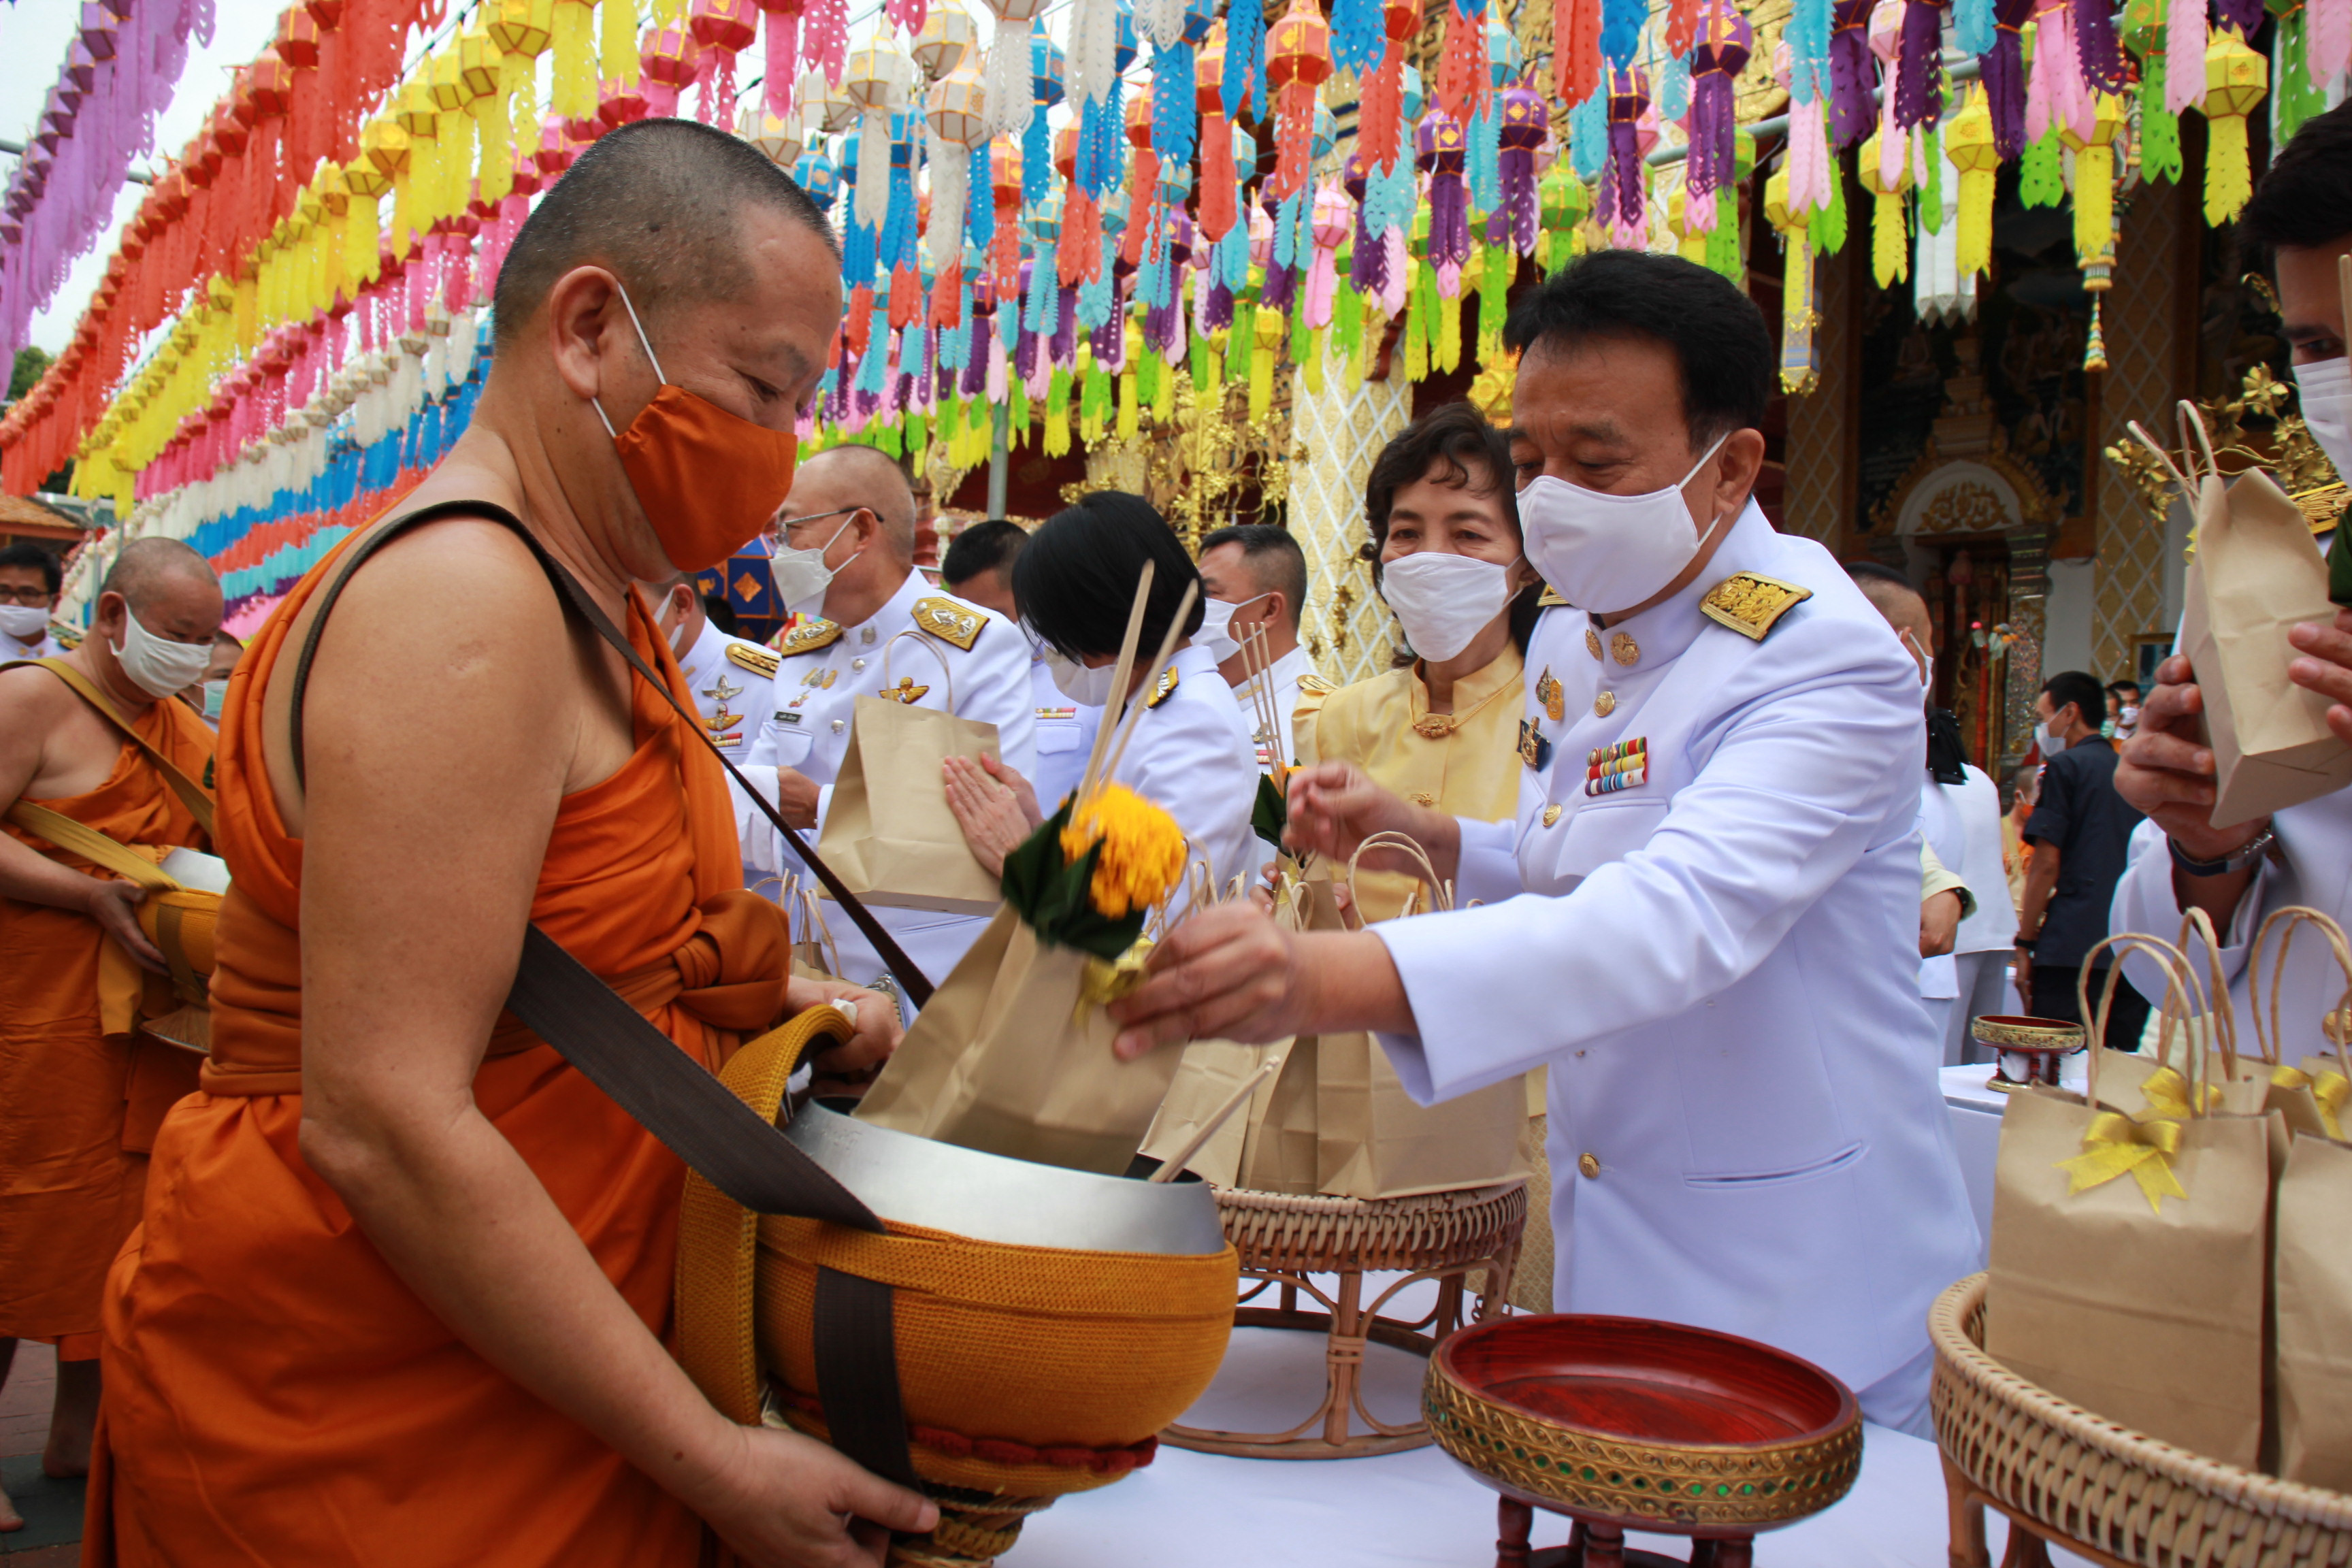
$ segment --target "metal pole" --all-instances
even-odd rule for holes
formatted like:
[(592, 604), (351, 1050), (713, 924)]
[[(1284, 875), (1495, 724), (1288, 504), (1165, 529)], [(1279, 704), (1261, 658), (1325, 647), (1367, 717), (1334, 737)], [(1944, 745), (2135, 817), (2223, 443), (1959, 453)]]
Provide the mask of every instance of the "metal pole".
[(999, 403), (993, 408), (993, 439), (990, 457), (987, 498), (988, 517), (992, 521), (1006, 517), (1009, 468), (1009, 403)]

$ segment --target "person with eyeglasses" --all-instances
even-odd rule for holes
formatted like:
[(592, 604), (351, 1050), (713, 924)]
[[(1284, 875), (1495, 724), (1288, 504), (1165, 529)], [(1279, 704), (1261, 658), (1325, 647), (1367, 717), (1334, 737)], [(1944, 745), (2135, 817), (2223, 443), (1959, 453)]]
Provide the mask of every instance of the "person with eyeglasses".
[[(778, 601), (799, 617), (772, 644), (780, 663), (745, 771), (791, 825), (816, 843), (845, 756), (858, 698), (885, 698), (996, 725), (1003, 763), (1025, 775), (1035, 771), (1035, 713), (1029, 671), (1031, 648), (1016, 625), (984, 605), (935, 589), (914, 566), (916, 504), (910, 483), (896, 461), (873, 447), (847, 444), (803, 461), (782, 510), (772, 567)], [(987, 917), (880, 907), (875, 914), (927, 979), (942, 981), (987, 925)], [(835, 904), (823, 911), (836, 945), (842, 980), (894, 993), (909, 1017), (913, 1012), (878, 953)], [(749, 885), (807, 870), (765, 819), (739, 799), (737, 816)]]
[(0, 661), (58, 657), (68, 651), (70, 645), (60, 643), (51, 631), (51, 619), (61, 590), (62, 574), (58, 558), (36, 543), (19, 542), (0, 551)]

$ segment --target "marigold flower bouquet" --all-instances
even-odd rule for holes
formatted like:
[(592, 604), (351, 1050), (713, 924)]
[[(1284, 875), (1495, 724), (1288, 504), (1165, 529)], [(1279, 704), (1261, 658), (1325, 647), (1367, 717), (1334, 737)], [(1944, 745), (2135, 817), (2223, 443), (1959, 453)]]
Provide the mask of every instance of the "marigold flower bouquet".
[[(1120, 1063), (1110, 1051), (1116, 1030), (1101, 1005), (1138, 984), (1150, 946), (1142, 934), (1149, 917), (1179, 887), (1189, 853), (1176, 821), (1160, 806), (1110, 779), (1144, 704), (1136, 700), (1120, 724), (1103, 726), (1080, 787), (1004, 860), (1001, 883), (1005, 900), (991, 925), (937, 990), (856, 1112), (861, 1121), (988, 1152), (1108, 1174), (1125, 1173), (1173, 1078), (1181, 1053), (1158, 1051), (1135, 1063)], [(1130, 616), (1112, 689), (1129, 691), (1150, 573), (1147, 566)], [(1167, 664), (1193, 599), (1189, 591), (1140, 689), (1150, 690)]]

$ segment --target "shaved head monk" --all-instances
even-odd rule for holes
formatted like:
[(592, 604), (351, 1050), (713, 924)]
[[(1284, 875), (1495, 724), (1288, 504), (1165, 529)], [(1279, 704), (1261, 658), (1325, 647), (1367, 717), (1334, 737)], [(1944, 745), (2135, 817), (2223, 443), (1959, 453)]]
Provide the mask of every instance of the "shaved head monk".
[[(46, 836), (29, 807), (55, 812), (152, 858), (169, 847), (209, 848), (209, 838), (163, 766), (177, 767), (188, 790), (200, 795), (214, 754), (211, 731), (183, 704), (164, 700), (208, 661), (224, 605), (216, 576), (203, 557), (178, 541), (149, 538), (126, 544), (103, 580), (90, 632), (72, 653), (0, 670), (0, 1383), (5, 1383), (18, 1337), (56, 1343), (60, 1363), (44, 1468), (54, 1477), (86, 1473), (100, 1392), (100, 1309), (106, 1270), (138, 1218), (150, 1145), (165, 1108), (196, 1088), (196, 1057), (137, 1033), (134, 1020), (175, 1006), (159, 953), (136, 923), (142, 888)], [(0, 1493), (0, 1531), (21, 1522)], [(147, 1006), (148, 974), (156, 975), (156, 1005)]]
[(667, 1352), (682, 1164), (502, 1007), (532, 923), (706, 1067), (790, 1012), (845, 994), (861, 1026), (835, 1059), (855, 1071), (896, 1043), (886, 1002), (840, 986), (789, 980), (781, 911), (743, 889), (724, 773), (682, 717), (561, 598), (551, 557), (693, 712), (691, 695), (637, 585), (711, 564), (756, 533), (791, 487), (795, 416), (814, 392), (842, 312), (835, 242), (807, 196), (746, 142), (690, 122), (658, 119), (614, 130), (585, 151), (524, 223), (496, 287), (497, 353), (468, 431), (393, 515), (356, 533), (299, 584), (257, 633), (231, 681), (220, 736), (220, 840), (234, 879), (218, 931), (211, 1059), (159, 1134), (143, 1226), (110, 1277), (103, 1404), (84, 1561), (93, 1563), (692, 1568), (718, 1539), (753, 1565), (877, 1563), (882, 1529), (929, 1529), (934, 1510), (814, 1441), (727, 1420)]

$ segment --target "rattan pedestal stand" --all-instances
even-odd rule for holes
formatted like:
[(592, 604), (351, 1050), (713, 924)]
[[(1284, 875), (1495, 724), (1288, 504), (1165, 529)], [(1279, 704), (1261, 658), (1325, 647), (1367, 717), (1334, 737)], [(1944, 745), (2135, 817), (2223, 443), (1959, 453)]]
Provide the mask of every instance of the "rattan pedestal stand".
[(2352, 1562), (2352, 1497), (2249, 1471), (2162, 1442), (2095, 1415), (2015, 1375), (1982, 1351), (1987, 1275), (1978, 1274), (1951, 1286), (1933, 1305), (1928, 1322), (1935, 1358), (1931, 1401), (1948, 1491), (1950, 1568), (1990, 1568), (1983, 1507), (1994, 1506), (2011, 1524), (2003, 1568), (2048, 1568), (2051, 1544), (2107, 1568), (2342, 1568)]
[[(1241, 1433), (1171, 1425), (1160, 1440), (1183, 1448), (1234, 1456), (1283, 1458), (1353, 1458), (1418, 1448), (1432, 1442), (1424, 1422), (1382, 1424), (1364, 1405), (1360, 1373), (1366, 1345), (1375, 1342), (1428, 1356), (1444, 1338), (1468, 1321), (1482, 1321), (1500, 1310), (1507, 1296), (1527, 1211), (1527, 1184), (1517, 1180), (1465, 1191), (1388, 1199), (1286, 1195), (1229, 1188), (1217, 1193), (1224, 1230), (1239, 1253), (1243, 1279), (1258, 1281), (1235, 1309), (1235, 1326), (1314, 1331), (1326, 1333), (1327, 1384), (1322, 1402), (1297, 1425), (1281, 1433)], [(1381, 1316), (1381, 1310), (1407, 1286), (1432, 1279), (1439, 1282), (1438, 1303), (1422, 1318), (1410, 1321)], [(1364, 1275), (1402, 1270), (1406, 1274), (1365, 1302)], [(1472, 1320), (1465, 1318), (1465, 1276), (1484, 1272)], [(1279, 1292), (1276, 1307), (1248, 1305), (1270, 1289)], [(1318, 1274), (1338, 1276), (1329, 1294), (1312, 1278)], [(1322, 1311), (1299, 1307), (1301, 1291), (1321, 1304)], [(1352, 1429), (1358, 1418), (1370, 1431)]]

